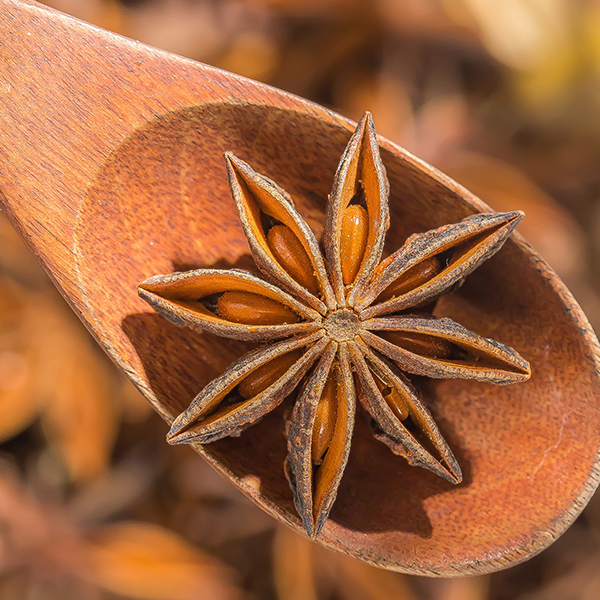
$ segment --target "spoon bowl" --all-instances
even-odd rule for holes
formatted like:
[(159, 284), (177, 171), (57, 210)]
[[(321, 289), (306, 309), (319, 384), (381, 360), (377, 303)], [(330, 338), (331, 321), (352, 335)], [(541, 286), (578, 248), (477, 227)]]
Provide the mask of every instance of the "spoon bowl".
[[(96, 339), (169, 424), (201, 388), (250, 347), (246, 344), (177, 328), (152, 312), (137, 295), (136, 286), (151, 275), (204, 267), (252, 267), (249, 251), (228, 188), (223, 152), (231, 151), (285, 188), (317, 235), (322, 231), (324, 208), (338, 161), (355, 124), (330, 111), (289, 94), (119, 37), (28, 1), (0, 0), (0, 33), (4, 74), (0, 86), (0, 201), (7, 215)], [(330, 519), (316, 541), (385, 568), (418, 574), (447, 576), (488, 572), (516, 564), (543, 550), (572, 523), (598, 486), (600, 435), (598, 342), (579, 306), (545, 262), (517, 234), (458, 290), (440, 300), (435, 314), (451, 317), (473, 331), (512, 346), (531, 363), (532, 377), (527, 383), (502, 387), (462, 380), (416, 382), (463, 469), (464, 481), (457, 487), (411, 466), (371, 437), (364, 415), (358, 418), (351, 456)], [(458, 184), (387, 140), (379, 140), (390, 183), (391, 225), (387, 250), (396, 250), (411, 233), (429, 230), (490, 208)], [(283, 406), (237, 437), (193, 448), (265, 511), (302, 532), (284, 472)]]

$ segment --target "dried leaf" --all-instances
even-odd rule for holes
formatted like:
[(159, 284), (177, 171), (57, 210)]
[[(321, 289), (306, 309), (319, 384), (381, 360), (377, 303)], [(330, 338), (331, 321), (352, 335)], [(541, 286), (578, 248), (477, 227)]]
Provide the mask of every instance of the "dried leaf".
[(284, 526), (279, 526), (276, 530), (273, 548), (273, 571), (275, 587), (277, 594), (278, 600), (317, 600), (319, 597), (317, 593), (317, 585), (313, 563), (313, 546), (311, 542)]
[(117, 411), (112, 399), (110, 375), (102, 363), (89, 348), (82, 344), (71, 346), (69, 356), (63, 356), (64, 360), (56, 377), (56, 388), (42, 416), (42, 420), (46, 434), (65, 461), (71, 477), (75, 481), (83, 481), (97, 476), (105, 471), (108, 467), (119, 419)]
[(337, 578), (339, 594), (342, 600), (396, 600), (417, 600), (417, 596), (412, 592), (408, 576), (381, 570), (346, 556), (339, 555), (334, 559), (338, 574)]
[(33, 387), (31, 379), (31, 367), (29, 358), (21, 354), (9, 351), (0, 352), (0, 441), (8, 440), (18, 434), (31, 424), (36, 417), (40, 408), (40, 398), (33, 393)]
[(232, 574), (223, 566), (173, 532), (158, 526), (147, 523), (124, 522), (98, 529), (88, 547), (89, 562), (91, 567), (90, 580), (101, 587), (114, 593), (145, 600), (233, 600), (241, 597), (240, 591), (231, 584)]

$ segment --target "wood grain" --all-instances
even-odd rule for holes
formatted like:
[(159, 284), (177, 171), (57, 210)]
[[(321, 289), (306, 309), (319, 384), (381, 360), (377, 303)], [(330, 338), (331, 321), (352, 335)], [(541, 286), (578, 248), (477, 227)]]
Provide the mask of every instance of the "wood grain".
[[(201, 388), (248, 348), (245, 344), (176, 328), (156, 315), (136, 295), (136, 285), (148, 276), (196, 267), (249, 266), (248, 249), (228, 190), (223, 153), (230, 150), (287, 189), (319, 236), (336, 165), (354, 125), (323, 108), (277, 90), (118, 37), (31, 2), (0, 0), (0, 199), (4, 210), (96, 339), (142, 391), (155, 408), (169, 423)], [(543, 550), (571, 524), (597, 487), (600, 438), (598, 344), (588, 322), (568, 291), (542, 259), (517, 236), (439, 305), (439, 314), (450, 316), (472, 330), (512, 346), (532, 364), (533, 377), (525, 384), (501, 387), (466, 381), (419, 382), (425, 399), (465, 471), (465, 482), (456, 488), (423, 471), (412, 468), (371, 437), (364, 415), (359, 412), (354, 445), (334, 510), (319, 539), (320, 543), (387, 568), (412, 573), (449, 576), (488, 572), (516, 564)], [(389, 251), (395, 250), (409, 234), (454, 222), (488, 207), (459, 185), (391, 143), (381, 139), (383, 160), (391, 183)], [(267, 512), (301, 531), (282, 467), (286, 452), (282, 420), (282, 409), (236, 437), (195, 449)]]

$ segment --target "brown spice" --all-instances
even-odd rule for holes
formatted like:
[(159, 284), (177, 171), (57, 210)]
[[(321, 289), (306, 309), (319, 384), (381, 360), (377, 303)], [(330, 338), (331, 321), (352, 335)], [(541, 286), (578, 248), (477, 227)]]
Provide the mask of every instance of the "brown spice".
[(403, 373), (439, 378), (460, 378), (504, 384), (527, 380), (530, 374), (529, 364), (511, 348), (481, 337), (447, 318), (437, 319), (426, 308), (499, 250), (524, 214), (520, 212), (477, 214), (455, 224), (411, 236), (399, 250), (380, 263), (388, 224), (388, 185), (370, 114), (364, 115), (339, 164), (327, 210), (322, 253), (316, 238), (283, 190), (230, 153), (226, 155), (230, 184), (256, 265), (276, 286), (244, 272), (206, 269), (151, 278), (138, 286), (140, 295), (169, 320), (237, 339), (273, 342), (246, 354), (200, 392), (189, 407), (174, 422), (168, 437), (171, 443), (208, 442), (239, 433), (299, 389), (287, 430), (288, 452), (286, 471), (299, 515), (309, 535), (316, 537), (328, 518), (349, 455), (357, 397), (372, 419), (374, 436), (411, 463), (427, 469), (452, 482), (461, 482), (461, 469), (423, 402)]
[(216, 310), (217, 314), (225, 320), (237, 323), (268, 325), (278, 325), (298, 322), (298, 317), (294, 311), (282, 304), (258, 294), (240, 291), (230, 291), (223, 294), (218, 300)]
[(340, 254), (341, 267), (344, 284), (349, 285), (353, 282), (359, 270), (364, 255), (367, 242), (368, 232), (368, 215), (366, 210), (360, 205), (350, 205), (344, 211), (341, 227)]

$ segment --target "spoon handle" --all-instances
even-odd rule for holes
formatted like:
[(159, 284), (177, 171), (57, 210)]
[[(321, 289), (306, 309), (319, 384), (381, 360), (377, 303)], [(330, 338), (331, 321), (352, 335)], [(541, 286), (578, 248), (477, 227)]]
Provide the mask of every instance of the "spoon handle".
[(168, 112), (192, 105), (232, 103), (257, 103), (269, 106), (286, 106), (306, 111), (310, 104), (278, 90), (142, 44), (95, 27), (30, 0), (0, 0), (0, 205), (19, 233), (27, 242), (61, 290), (85, 321), (90, 321), (74, 268), (74, 230), (81, 202), (100, 167), (115, 148), (133, 131)]

